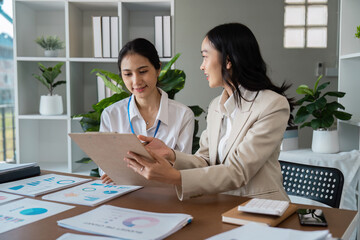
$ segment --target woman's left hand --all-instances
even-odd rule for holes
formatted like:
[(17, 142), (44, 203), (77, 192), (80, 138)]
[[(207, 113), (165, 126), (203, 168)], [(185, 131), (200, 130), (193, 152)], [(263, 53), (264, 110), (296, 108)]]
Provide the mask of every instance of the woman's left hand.
[(154, 161), (150, 162), (146, 158), (142, 156), (132, 152), (128, 152), (129, 157), (125, 157), (123, 160), (127, 162), (127, 166), (131, 168), (136, 172), (141, 175), (145, 178), (149, 180), (154, 180), (165, 183), (177, 185), (181, 185), (181, 176), (179, 171), (172, 167), (170, 163), (164, 158), (147, 149), (147, 150), (152, 157)]

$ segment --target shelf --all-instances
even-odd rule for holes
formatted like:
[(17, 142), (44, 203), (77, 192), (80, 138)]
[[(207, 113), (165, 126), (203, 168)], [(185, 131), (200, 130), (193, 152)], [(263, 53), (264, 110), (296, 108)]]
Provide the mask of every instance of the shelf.
[(341, 120), (339, 120), (339, 122), (351, 125), (360, 127), (360, 119), (352, 119), (347, 121)]
[(70, 62), (89, 62), (106, 63), (117, 63), (117, 58), (69, 58)]
[[(19, 115), (33, 115), (39, 113), (40, 96), (49, 94), (47, 88), (31, 75), (34, 74), (41, 74), (41, 71), (39, 70), (37, 62), (31, 61), (17, 61), (17, 79), (18, 85), (17, 89), (18, 101), (18, 111)], [(68, 80), (67, 83), (59, 86), (55, 88), (54, 93), (62, 96), (63, 103), (64, 113), (67, 113), (67, 101), (66, 86), (69, 82)], [(56, 80), (61, 80), (66, 79), (66, 63), (61, 68), (62, 72)], [(58, 62), (42, 62), (46, 67), (53, 66)]]
[[(172, 7), (173, 1), (153, 1), (149, 2), (131, 1), (122, 1), (119, 11), (120, 19), (120, 28), (122, 33), (120, 40), (120, 46), (122, 46), (126, 43), (131, 40), (139, 37), (144, 38), (148, 40), (154, 44), (155, 35), (155, 31), (154, 16), (173, 16)], [(173, 19), (171, 20), (172, 24), (172, 34), (173, 32)], [(173, 44), (172, 45), (172, 49), (174, 49)]]
[(92, 20), (92, 16), (118, 16), (118, 2), (114, 1), (110, 1), (98, 2), (93, 1), (89, 2), (80, 1), (78, 2), (69, 2), (69, 26), (70, 58), (93, 58), (93, 39)]
[(49, 116), (37, 114), (31, 114), (27, 115), (19, 115), (18, 119), (25, 119), (42, 120), (67, 120), (67, 115), (53, 115)]
[(25, 61), (34, 62), (38, 62), (42, 61), (47, 62), (52, 62), (56, 61), (61, 62), (65, 62), (67, 59), (63, 57), (15, 57), (15, 61), (22, 61), (27, 62)]
[[(44, 56), (44, 50), (39, 45), (35, 43), (35, 38), (43, 36), (56, 35), (64, 42), (66, 42), (65, 25), (65, 1), (15, 1), (15, 10), (14, 25), (17, 50), (17, 56), (35, 56), (40, 57)], [(66, 50), (64, 49), (59, 51), (59, 56), (64, 57)]]
[[(92, 16), (119, 16), (119, 48), (127, 41), (138, 37), (145, 38), (154, 44), (154, 16), (161, 15), (172, 15), (172, 36), (174, 35), (174, 0), (33, 0), (14, 0), (14, 54), (16, 110), (15, 120), (17, 124), (16, 139), (16, 154), (18, 163), (37, 162), (43, 170), (50, 170), (62, 172), (74, 172), (80, 174), (88, 175), (91, 169), (98, 167), (94, 163), (88, 164), (75, 163), (87, 155), (74, 143), (68, 135), (71, 132), (83, 132), (79, 122), (81, 118), (71, 118), (71, 116), (92, 111), (92, 105), (98, 103), (97, 90), (97, 75), (89, 73), (96, 68), (105, 70), (118, 74), (117, 58), (93, 58), (93, 39)], [(53, 93), (62, 96), (64, 113), (60, 115), (47, 116), (39, 114), (40, 96), (49, 94), (47, 88), (36, 79), (32, 74), (41, 74), (38, 64), (39, 62), (48, 67), (53, 66), (60, 62), (64, 63), (61, 69), (61, 73), (56, 80), (65, 80), (66, 84), (58, 85)], [(44, 50), (35, 41), (36, 37), (55, 35), (65, 42), (65, 49), (59, 51), (58, 57), (44, 57)], [(172, 58), (160, 58), (163, 65)], [(172, 49), (174, 49), (174, 42), (172, 37)]]
[(340, 60), (353, 59), (359, 59), (360, 61), (360, 52), (358, 53), (349, 54), (341, 56), (340, 55)]

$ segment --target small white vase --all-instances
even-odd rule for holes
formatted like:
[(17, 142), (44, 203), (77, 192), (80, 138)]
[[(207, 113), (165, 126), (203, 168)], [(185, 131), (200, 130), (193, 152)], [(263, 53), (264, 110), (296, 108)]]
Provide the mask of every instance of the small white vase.
[(45, 50), (44, 53), (45, 57), (57, 57), (58, 55), (58, 50)]
[(312, 151), (318, 153), (335, 153), (339, 152), (339, 142), (338, 131), (336, 130), (315, 130), (313, 131), (312, 144)]
[(56, 95), (51, 95), (53, 96), (47, 95), (43, 95), (42, 97), (41, 95), (39, 111), (41, 115), (59, 115), (63, 113), (63, 109), (62, 96)]

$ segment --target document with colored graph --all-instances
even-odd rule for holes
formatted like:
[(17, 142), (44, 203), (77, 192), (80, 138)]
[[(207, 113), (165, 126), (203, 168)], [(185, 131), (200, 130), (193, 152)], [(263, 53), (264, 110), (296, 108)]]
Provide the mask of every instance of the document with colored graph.
[(91, 181), (91, 179), (87, 179), (83, 178), (69, 176), (54, 174), (48, 174), (35, 177), (29, 178), (11, 182), (0, 184), (0, 191), (2, 191), (22, 195), (34, 197), (40, 195), (69, 187), (80, 184), (86, 182)]
[[(55, 203), (44, 201), (27, 198), (17, 200), (0, 206), (0, 234), (8, 231), (25, 225), (51, 216), (68, 210), (74, 208), (74, 206), (64, 205), (66, 204)], [(12, 239), (17, 239), (16, 234)], [(40, 234), (35, 232), (34, 232), (34, 234)], [(39, 239), (41, 238), (39, 235)]]
[(117, 197), (136, 190), (142, 188), (142, 186), (119, 185), (109, 184), (102, 184), (101, 180), (97, 180), (74, 187), (70, 188), (43, 196), (42, 199), (61, 202), (76, 204), (91, 206), (96, 206), (104, 202), (108, 201)]
[(59, 226), (79, 231), (124, 239), (140, 240), (147, 239), (163, 239), (182, 228), (192, 221), (192, 216), (187, 214), (177, 213), (159, 213), (123, 208), (110, 205), (102, 205), (92, 210), (79, 215), (58, 221)]

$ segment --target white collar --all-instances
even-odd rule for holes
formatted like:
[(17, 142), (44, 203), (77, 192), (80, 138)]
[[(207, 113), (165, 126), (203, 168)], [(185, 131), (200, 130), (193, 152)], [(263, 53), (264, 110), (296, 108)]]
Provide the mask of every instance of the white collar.
[[(169, 99), (168, 98), (168, 94), (164, 91), (162, 89), (158, 88), (158, 91), (159, 89), (161, 95), (160, 104), (159, 110), (155, 121), (159, 120), (164, 124), (168, 125), (168, 103)], [(138, 119), (141, 115), (136, 104), (135, 99), (133, 96), (131, 99), (129, 112), (130, 110), (130, 116), (131, 120), (136, 117), (138, 117)]]

